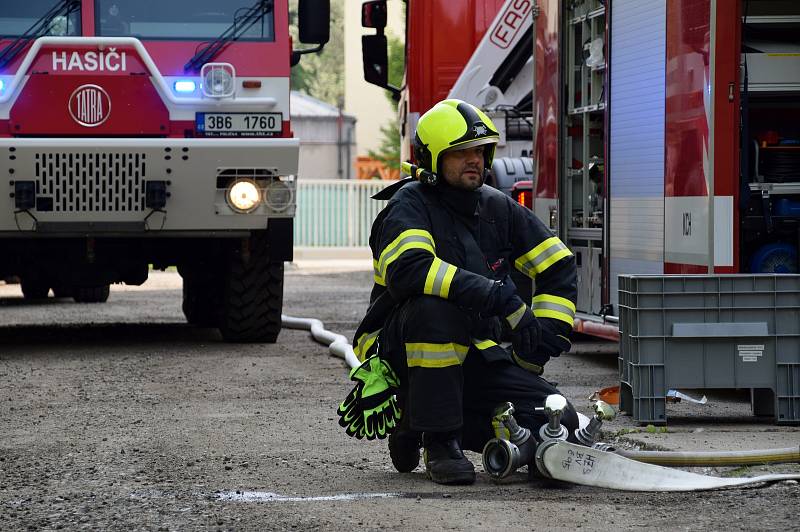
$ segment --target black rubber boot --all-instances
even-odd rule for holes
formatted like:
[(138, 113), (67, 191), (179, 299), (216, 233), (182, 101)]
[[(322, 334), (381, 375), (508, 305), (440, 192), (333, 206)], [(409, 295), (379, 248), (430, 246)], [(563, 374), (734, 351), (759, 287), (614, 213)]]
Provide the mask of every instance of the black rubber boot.
[(474, 466), (464, 455), (461, 449), (457, 433), (453, 432), (437, 433), (423, 433), (424, 459), (427, 476), (436, 483), (449, 485), (470, 484), (474, 483), (476, 476)]
[(388, 440), (389, 451), (392, 463), (397, 471), (403, 473), (407, 473), (416, 469), (420, 461), (420, 450), (422, 446), (422, 440), (421, 433), (405, 429), (401, 426), (394, 432), (389, 435)]

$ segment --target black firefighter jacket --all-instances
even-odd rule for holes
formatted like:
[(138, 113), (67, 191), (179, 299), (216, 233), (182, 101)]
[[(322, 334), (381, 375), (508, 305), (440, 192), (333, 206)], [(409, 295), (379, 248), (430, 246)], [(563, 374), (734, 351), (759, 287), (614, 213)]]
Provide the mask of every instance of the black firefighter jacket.
[[(495, 281), (501, 279), (514, 268), (535, 282), (532, 301), (527, 301), (545, 332), (568, 336), (572, 329), (576, 303), (576, 268), (573, 254), (531, 211), (496, 189), (485, 185), (472, 192), (454, 188), (441, 181), (436, 187), (413, 181), (400, 187), (373, 223), (370, 238), (374, 269), (374, 282), (368, 310), (355, 334), (354, 352), (361, 361), (375, 353), (378, 335), (392, 311), (408, 298), (424, 294), (446, 299), (476, 314), (484, 309)], [(490, 340), (477, 339), (473, 344), (481, 350), (498, 345)], [(517, 363), (524, 367), (524, 362), (514, 357)]]

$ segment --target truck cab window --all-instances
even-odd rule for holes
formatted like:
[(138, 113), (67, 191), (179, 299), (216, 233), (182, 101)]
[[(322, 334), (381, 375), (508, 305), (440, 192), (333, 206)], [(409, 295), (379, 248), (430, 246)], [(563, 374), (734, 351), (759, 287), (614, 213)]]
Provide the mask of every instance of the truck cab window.
[[(57, 2), (53, 0), (27, 0), (23, 2), (4, 2), (0, 14), (0, 36), (7, 37), (17, 37), (22, 35), (54, 7)], [(76, 36), (81, 34), (80, 15), (80, 9), (74, 9), (69, 14), (59, 15), (53, 18), (45, 35), (52, 36)]]
[[(134, 2), (119, 0), (96, 0), (96, 31), (98, 36), (128, 36), (151, 39), (183, 39), (187, 40), (214, 39), (231, 26), (235, 19), (255, 4), (255, 0), (228, 0), (224, 2), (217, 0), (144, 0)], [(274, 41), (274, 14), (270, 11), (244, 33), (241, 40)]]

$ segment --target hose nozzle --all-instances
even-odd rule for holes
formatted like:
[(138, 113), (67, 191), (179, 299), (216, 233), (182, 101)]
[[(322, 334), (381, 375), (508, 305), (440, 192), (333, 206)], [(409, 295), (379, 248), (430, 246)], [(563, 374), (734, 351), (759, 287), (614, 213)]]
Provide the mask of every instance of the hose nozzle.
[(547, 397), (545, 401), (544, 407), (537, 408), (536, 410), (543, 410), (545, 414), (548, 418), (549, 422), (540, 428), (539, 435), (541, 441), (556, 440), (566, 440), (568, 436), (568, 430), (560, 423), (560, 419), (563, 412), (568, 404), (566, 398), (559, 394), (552, 394)]
[(583, 445), (588, 446), (592, 446), (596, 438), (600, 431), (603, 421), (611, 421), (615, 418), (616, 413), (613, 407), (607, 403), (601, 400), (594, 401), (593, 407), (595, 414), (586, 427), (576, 429), (574, 434), (577, 441)]
[(499, 480), (508, 476), (521, 467), (530, 463), (536, 449), (536, 441), (531, 436), (530, 430), (519, 426), (513, 416), (514, 408), (512, 403), (508, 402), (500, 405), (495, 409), (492, 424), (496, 437), (488, 441), (484, 447), (482, 454), (482, 461), (486, 472), (492, 477)]

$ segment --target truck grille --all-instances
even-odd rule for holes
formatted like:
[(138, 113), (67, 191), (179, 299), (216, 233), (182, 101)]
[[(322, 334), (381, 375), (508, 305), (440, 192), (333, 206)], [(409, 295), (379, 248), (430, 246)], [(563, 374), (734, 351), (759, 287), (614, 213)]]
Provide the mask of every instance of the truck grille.
[(114, 152), (92, 153), (42, 152), (35, 155), (35, 173), (37, 185), (37, 197), (52, 197), (52, 210), (56, 212), (124, 212), (145, 211), (144, 183), (146, 174), (146, 157), (145, 153)]

